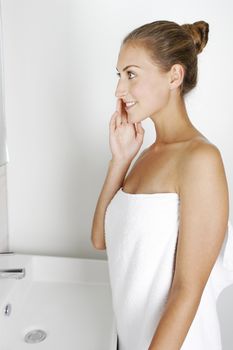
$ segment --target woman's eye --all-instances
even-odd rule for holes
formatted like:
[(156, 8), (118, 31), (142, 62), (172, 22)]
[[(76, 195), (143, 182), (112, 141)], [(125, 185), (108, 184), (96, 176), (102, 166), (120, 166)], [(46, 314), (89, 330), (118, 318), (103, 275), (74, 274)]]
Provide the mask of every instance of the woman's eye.
[[(132, 74), (135, 75), (133, 72), (127, 71), (128, 75)], [(116, 73), (118, 77), (120, 77), (120, 73), (118, 72)], [(133, 77), (129, 78), (129, 79), (133, 79), (131, 78)]]
[[(134, 74), (134, 73), (129, 71), (126, 73), (131, 74), (135, 75)], [(132, 79), (131, 77), (130, 79)]]

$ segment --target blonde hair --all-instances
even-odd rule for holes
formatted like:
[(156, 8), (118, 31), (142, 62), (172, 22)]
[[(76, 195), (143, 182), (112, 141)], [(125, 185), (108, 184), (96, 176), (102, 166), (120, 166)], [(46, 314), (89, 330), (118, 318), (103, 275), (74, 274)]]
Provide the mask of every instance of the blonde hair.
[(186, 24), (180, 25), (172, 21), (160, 20), (145, 24), (133, 30), (122, 40), (122, 45), (142, 46), (145, 50), (146, 49), (152, 60), (159, 68), (163, 72), (167, 72), (171, 69), (172, 65), (178, 63), (182, 65), (185, 72), (182, 84), (180, 86), (180, 93), (183, 96), (196, 86), (197, 82), (197, 56), (203, 49), (206, 45), (208, 40), (209, 26), (208, 22), (202, 21), (195, 22), (192, 24)]

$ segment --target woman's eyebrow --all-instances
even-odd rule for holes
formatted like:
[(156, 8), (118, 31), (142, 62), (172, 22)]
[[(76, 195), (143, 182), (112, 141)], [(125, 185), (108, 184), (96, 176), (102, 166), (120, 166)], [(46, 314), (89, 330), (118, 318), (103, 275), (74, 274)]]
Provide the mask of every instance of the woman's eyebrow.
[[(135, 65), (130, 65), (126, 66), (123, 70), (124, 71), (130, 67), (134, 67), (141, 68), (139, 66)], [(116, 66), (116, 70), (119, 72), (117, 68)]]

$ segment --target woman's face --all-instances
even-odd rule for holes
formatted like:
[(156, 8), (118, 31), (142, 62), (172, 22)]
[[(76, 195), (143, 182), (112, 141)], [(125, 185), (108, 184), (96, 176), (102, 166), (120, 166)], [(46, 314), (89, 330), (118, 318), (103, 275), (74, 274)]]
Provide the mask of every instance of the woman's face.
[[(128, 115), (128, 122), (137, 123), (151, 116), (155, 113), (158, 113), (167, 103), (169, 96), (170, 89), (169, 88), (169, 75), (166, 73), (161, 73), (156, 65), (152, 61), (144, 48), (140, 47), (135, 47), (128, 45), (122, 45), (118, 58), (117, 67), (119, 78), (115, 94), (116, 97), (122, 99), (124, 103), (129, 102), (134, 102), (135, 104), (131, 106), (124, 105)], [(129, 67), (126, 70), (125, 67)]]

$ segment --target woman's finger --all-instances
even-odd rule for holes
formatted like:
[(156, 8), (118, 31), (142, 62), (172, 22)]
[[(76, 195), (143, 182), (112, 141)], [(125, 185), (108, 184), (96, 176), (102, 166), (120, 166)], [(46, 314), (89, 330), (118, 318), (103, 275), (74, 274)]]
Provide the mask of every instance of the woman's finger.
[(116, 120), (116, 127), (119, 127), (122, 123), (121, 117), (117, 111)]
[(124, 104), (123, 100), (121, 100), (121, 114), (127, 121), (128, 123), (128, 116), (127, 112), (125, 108), (125, 102)]
[(143, 128), (141, 124), (141, 122), (135, 124), (137, 124), (137, 133), (136, 137), (139, 139), (141, 139), (141, 137), (144, 137), (145, 130)]
[(137, 133), (141, 134), (142, 135), (143, 135), (145, 131), (141, 124), (141, 122), (138, 122), (137, 125)]
[(112, 116), (109, 123), (109, 128), (111, 131), (115, 131), (116, 127), (116, 117), (118, 113), (116, 110), (115, 112)]
[(127, 125), (128, 122), (126, 117), (123, 115), (122, 114), (121, 120), (122, 118), (122, 123), (123, 125)]
[(116, 109), (119, 113), (120, 116), (121, 114), (121, 99), (118, 98), (117, 100)]

